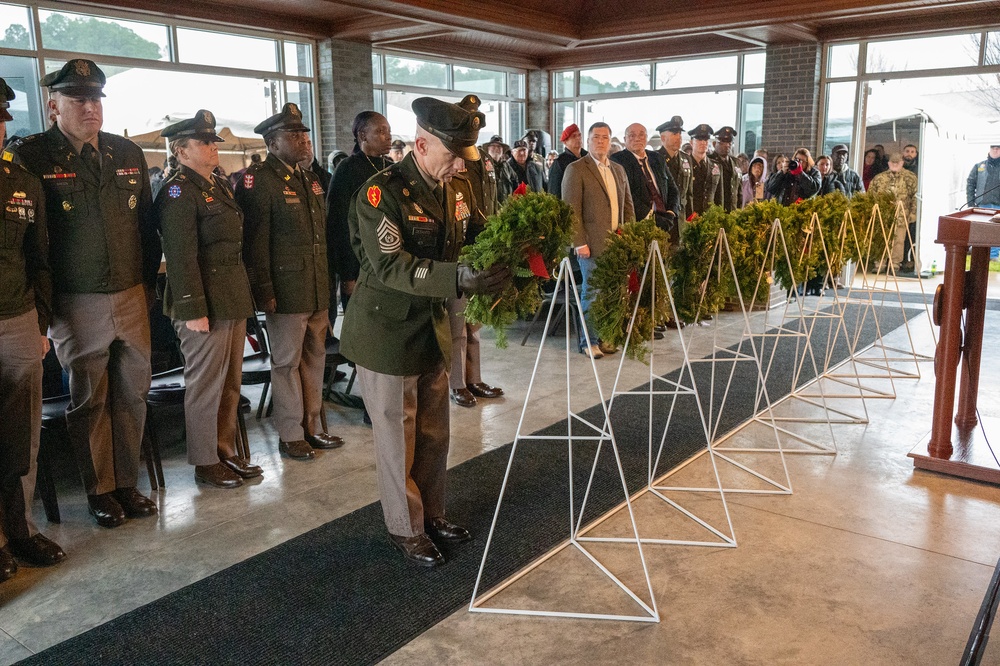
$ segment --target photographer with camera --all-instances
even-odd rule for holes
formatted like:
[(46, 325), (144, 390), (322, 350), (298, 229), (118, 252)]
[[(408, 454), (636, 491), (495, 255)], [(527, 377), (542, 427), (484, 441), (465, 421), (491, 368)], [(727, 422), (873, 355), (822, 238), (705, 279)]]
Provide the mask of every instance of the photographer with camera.
[(787, 165), (787, 170), (777, 170), (769, 177), (767, 185), (767, 198), (776, 200), (783, 205), (789, 205), (798, 201), (815, 196), (820, 190), (822, 182), (822, 177), (816, 167), (808, 149), (800, 148), (795, 153)]

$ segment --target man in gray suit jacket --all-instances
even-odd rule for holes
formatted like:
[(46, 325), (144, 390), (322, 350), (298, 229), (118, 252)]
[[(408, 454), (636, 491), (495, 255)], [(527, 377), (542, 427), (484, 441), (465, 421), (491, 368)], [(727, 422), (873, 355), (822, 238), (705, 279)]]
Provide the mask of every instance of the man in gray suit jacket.
[(595, 267), (595, 259), (602, 254), (608, 242), (608, 235), (626, 223), (635, 221), (633, 202), (627, 177), (624, 168), (609, 159), (611, 140), (611, 129), (606, 123), (596, 122), (588, 130), (588, 156), (567, 165), (562, 185), (562, 199), (573, 209), (575, 236), (574, 247), (582, 273), (581, 301), (587, 321), (587, 333), (590, 339), (590, 348), (581, 330), (579, 345), (581, 353), (590, 353), (595, 359), (616, 351), (614, 347), (599, 343), (588, 314), (593, 292), (588, 288), (589, 277)]

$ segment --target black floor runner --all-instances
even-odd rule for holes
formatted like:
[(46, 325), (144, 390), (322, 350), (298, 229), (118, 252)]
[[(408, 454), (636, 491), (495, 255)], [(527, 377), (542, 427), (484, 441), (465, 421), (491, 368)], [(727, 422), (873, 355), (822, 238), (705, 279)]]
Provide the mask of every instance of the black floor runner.
[[(379, 503), (373, 503), (19, 662), (27, 664), (361, 664), (379, 661), (469, 602), (510, 451), (510, 443), (465, 462), (449, 471), (449, 518), (470, 528), (476, 538), (470, 543), (442, 549), (449, 562), (434, 570), (422, 570), (409, 565), (388, 545)], [(563, 540), (566, 534), (567, 454), (565, 443), (533, 441), (520, 444), (482, 588), (487, 590)], [(645, 481), (647, 442), (647, 398), (627, 397), (616, 399), (612, 419), (629, 487), (637, 490)], [(659, 470), (666, 471), (705, 445), (696, 409), (681, 409), (671, 426), (671, 443)], [(720, 433), (737, 426), (752, 414), (755, 374), (752, 363), (740, 363)], [(610, 455), (603, 454), (588, 504), (588, 516), (598, 516), (623, 501), (621, 487)], [(773, 402), (790, 391), (795, 339), (780, 340), (768, 388)], [(586, 483), (594, 448), (574, 444), (575, 488), (580, 492)], [(904, 323), (899, 307), (880, 310), (879, 321), (884, 335)], [(818, 319), (813, 339), (817, 357), (822, 362), (828, 320)], [(696, 379), (704, 401), (708, 391), (708, 364), (696, 364)], [(868, 316), (860, 334), (863, 345), (875, 340), (874, 324)], [(594, 423), (601, 424), (599, 404), (584, 412)], [(544, 434), (566, 433), (566, 421), (540, 431)], [(845, 318), (851, 331), (860, 308), (852, 307)], [(848, 351), (841, 339), (832, 358), (845, 359)], [(813, 371), (807, 362), (801, 381), (810, 379)], [(665, 418), (666, 397), (655, 412)], [(907, 317), (923, 310), (907, 310)]]

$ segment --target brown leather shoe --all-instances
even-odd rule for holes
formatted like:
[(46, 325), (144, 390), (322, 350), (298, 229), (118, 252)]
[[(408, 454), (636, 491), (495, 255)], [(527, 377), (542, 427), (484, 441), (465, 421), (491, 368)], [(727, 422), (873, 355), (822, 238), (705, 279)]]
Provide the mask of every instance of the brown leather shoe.
[(94, 495), (87, 495), (88, 501), (89, 512), (95, 519), (98, 525), (107, 528), (113, 528), (122, 525), (126, 520), (126, 515), (122, 507), (114, 496), (114, 493), (105, 493)]
[(488, 398), (486, 399), (498, 398), (504, 395), (503, 389), (481, 382), (477, 383), (467, 384), (466, 388), (472, 395), (481, 398)]
[(220, 462), (212, 465), (196, 465), (194, 474), (196, 482), (214, 486), (220, 488), (235, 488), (243, 485), (243, 480), (237, 473), (228, 466)]
[(610, 355), (616, 353), (618, 350), (616, 346), (601, 341), (598, 346), (601, 352), (605, 355)]
[(259, 477), (263, 475), (262, 468), (249, 462), (238, 456), (233, 456), (220, 462), (241, 477), (245, 479)]
[(24, 539), (12, 539), (9, 543), (10, 550), (17, 558), (34, 566), (51, 566), (60, 562), (67, 556), (60, 546), (39, 533)]
[(403, 553), (406, 559), (420, 566), (433, 567), (444, 563), (445, 559), (431, 539), (425, 534), (421, 534), (411, 537), (405, 537), (389, 534), (390, 543)]
[(113, 493), (115, 498), (128, 518), (139, 518), (152, 516), (157, 514), (157, 506), (152, 500), (139, 493), (135, 487), (117, 488)]
[(301, 460), (307, 460), (315, 458), (315, 454), (311, 446), (305, 440), (296, 440), (291, 442), (279, 441), (279, 451), (281, 455), (294, 459)]
[(442, 517), (437, 517), (425, 523), (425, 528), (430, 537), (449, 542), (463, 542), (471, 539), (471, 535), (466, 528), (451, 523)]
[(477, 403), (477, 399), (468, 389), (464, 388), (451, 390), (451, 400), (457, 405), (463, 407), (474, 407)]
[(305, 434), (305, 440), (313, 449), (334, 449), (343, 446), (344, 441), (341, 437), (323, 432), (313, 435)]

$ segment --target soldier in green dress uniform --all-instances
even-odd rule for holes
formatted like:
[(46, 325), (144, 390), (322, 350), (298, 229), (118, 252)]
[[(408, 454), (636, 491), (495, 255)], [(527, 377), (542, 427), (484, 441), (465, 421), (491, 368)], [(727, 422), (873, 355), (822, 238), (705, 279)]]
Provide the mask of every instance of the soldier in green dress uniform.
[[(48, 260), (48, 241), (42, 187), (38, 179), (19, 166), (3, 160), (0, 164), (0, 194), (5, 208), (0, 223), (0, 583), (16, 574), (17, 566), (14, 556), (35, 566), (53, 565), (66, 557), (59, 546), (39, 533), (31, 517), (40, 436), (42, 395), (42, 360), (49, 348), (47, 333), (51, 312), (52, 283)], [(5, 141), (7, 121), (14, 120), (7, 109), (16, 93), (0, 78), (0, 145)]]
[(117, 527), (130, 518), (155, 515), (156, 505), (136, 490), (140, 445), (143, 436), (151, 368), (149, 313), (162, 254), (155, 226), (147, 164), (141, 149), (127, 138), (102, 132), (105, 74), (90, 60), (75, 58), (39, 82), (49, 88), (48, 113), (56, 119), (50, 130), (21, 139), (13, 148), (13, 158), (42, 180), (45, 194), (54, 290), (51, 335), (61, 365), (69, 371), (71, 402), (65, 418), (88, 499), (89, 510), (101, 527)]
[(662, 145), (658, 152), (664, 155), (668, 169), (678, 188), (680, 206), (681, 210), (679, 230), (682, 237), (688, 219), (693, 212), (693, 161), (691, 156), (681, 150), (683, 127), (683, 119), (679, 116), (673, 116), (670, 120), (658, 126), (656, 130), (660, 135)]
[(163, 184), (154, 203), (167, 264), (167, 278), (164, 296), (164, 313), (170, 317), (179, 338), (184, 362), (185, 393), (184, 406), (188, 462), (195, 467), (195, 481), (225, 488), (242, 486), (242, 479), (260, 476), (263, 470), (236, 455), (235, 446), (237, 411), (239, 406), (246, 319), (255, 313), (242, 257), (243, 214), (236, 202), (229, 181), (213, 173), (219, 162), (217, 143), (224, 140), (215, 133), (215, 117), (210, 111), (200, 110), (193, 118), (175, 123), (161, 130), (180, 166)]
[(716, 142), (716, 149), (711, 158), (719, 167), (721, 172), (720, 183), (722, 194), (722, 204), (727, 212), (742, 207), (741, 194), (741, 173), (736, 158), (731, 155), (732, 144), (736, 133), (734, 128), (725, 125), (715, 133)]
[(297, 165), (310, 155), (301, 110), (293, 103), (286, 103), (280, 112), (259, 123), (253, 131), (263, 136), (269, 151), (265, 161), (250, 166), (236, 187), (236, 199), (245, 215), (244, 259), (256, 306), (265, 313), (270, 347), (275, 428), (278, 432), (280, 454), (295, 459), (305, 460), (314, 458), (314, 449), (332, 449), (343, 445), (343, 439), (325, 432), (321, 426), (322, 388), (326, 354), (325, 341), (329, 325), (330, 283), (327, 256), (324, 193), (315, 175)]
[(412, 102), (418, 125), (413, 150), (402, 161), (371, 177), (359, 192), (350, 219), (352, 245), (361, 262), (360, 275), (342, 328), (341, 352), (356, 363), (359, 381), (372, 419), (380, 498), (391, 542), (409, 561), (432, 567), (445, 561), (432, 539), (461, 542), (470, 538), (469, 532), (445, 519), (445, 488), (450, 432), (448, 386), (452, 334), (445, 301), (467, 293), (498, 293), (510, 278), (509, 267), (495, 266), (479, 272), (457, 262), (466, 224), (478, 206), (467, 180), (453, 178), (469, 160), (479, 159), (475, 143), (485, 115), (426, 96)]
[(721, 178), (721, 169), (717, 163), (707, 156), (708, 141), (714, 132), (708, 124), (700, 124), (689, 132), (692, 146), (691, 159), (693, 168), (692, 195), (693, 207), (689, 214), (702, 215), (711, 205), (723, 205), (723, 196)]

